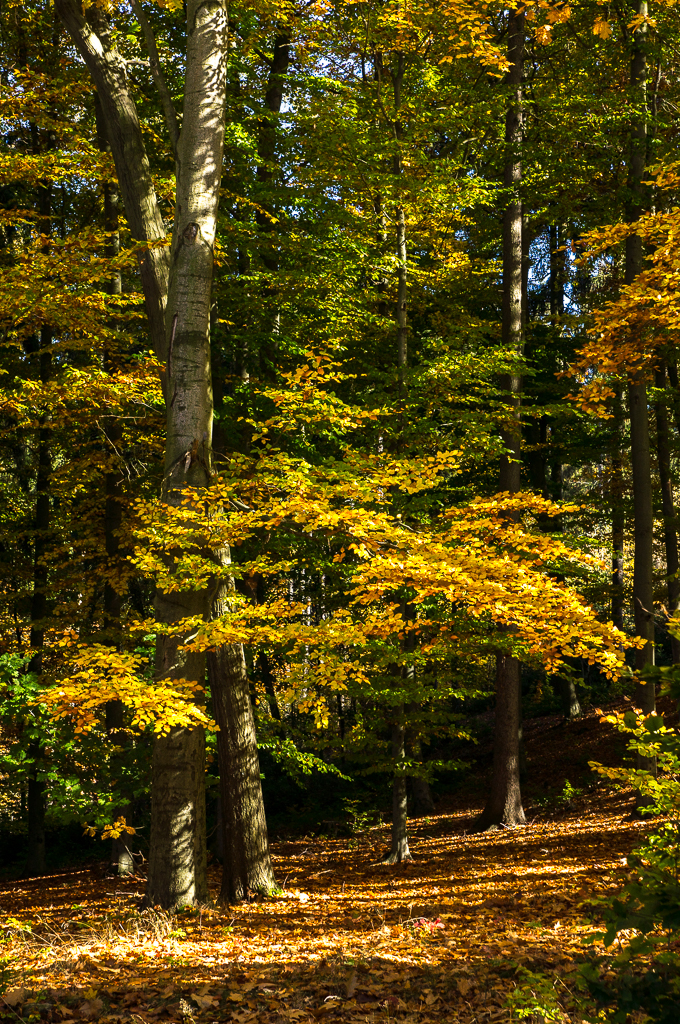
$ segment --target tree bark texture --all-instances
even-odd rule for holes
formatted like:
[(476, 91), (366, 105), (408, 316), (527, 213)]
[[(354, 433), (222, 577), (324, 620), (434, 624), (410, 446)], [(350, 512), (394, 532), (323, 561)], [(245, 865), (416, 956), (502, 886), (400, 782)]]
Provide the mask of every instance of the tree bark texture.
[[(267, 894), (278, 888), (270, 856), (261, 781), (255, 722), (243, 646), (235, 644), (219, 646), (207, 654), (208, 674), (215, 718), (218, 728), (217, 741), (220, 781), (220, 799), (224, 853), (222, 882), (220, 898), (224, 903), (235, 903), (248, 898), (250, 893)], [(229, 613), (234, 586), (232, 577), (226, 577), (220, 586), (212, 607), (213, 619)], [(220, 564), (227, 567), (230, 560), (229, 548), (225, 547), (216, 553)]]
[[(212, 393), (209, 336), (214, 244), (222, 163), (227, 42), (227, 14), (225, 0), (188, 0), (187, 10), (187, 46), (183, 122), (176, 155), (176, 208), (171, 247), (149, 247), (140, 258), (140, 270), (151, 334), (158, 357), (164, 362), (163, 387), (166, 403), (166, 442), (163, 497), (170, 504), (179, 504), (184, 485), (200, 487), (208, 483), (211, 475)], [(207, 898), (205, 847), (204, 738), (201, 730), (175, 729), (155, 741), (152, 772), (152, 814), (146, 902), (170, 908)], [(98, 92), (129, 226), (135, 239), (156, 242), (166, 238), (135, 105), (126, 87), (125, 66), (111, 42), (109, 26), (97, 7), (87, 8), (87, 20), (73, 0), (56, 0), (57, 10), (87, 66)], [(183, 651), (182, 636), (159, 637), (155, 662), (156, 678), (204, 682), (205, 655)], [(156, 617), (168, 625), (193, 616), (208, 617), (212, 594), (207, 590), (156, 594)]]
[[(505, 129), (506, 154), (504, 170), (504, 185), (511, 193), (503, 218), (503, 280), (502, 343), (505, 352), (521, 355), (523, 344), (523, 278), (522, 205), (519, 191), (522, 175), (522, 87), (524, 64), (524, 15), (515, 10), (509, 12), (508, 55), (510, 66), (506, 80), (511, 90)], [(492, 778), (489, 797), (477, 824), (479, 830), (500, 824), (513, 825), (525, 822), (520, 793), (521, 667), (518, 659), (500, 651), (496, 656), (496, 718)], [(510, 409), (509, 423), (501, 432), (508, 453), (501, 457), (499, 486), (501, 491), (516, 492), (520, 490), (520, 464), (521, 446), (520, 405), (522, 382), (520, 373), (511, 373), (501, 378), (501, 387), (507, 392)]]
[[(222, 164), (226, 82), (227, 14), (224, 2), (203, 3), (194, 1), (187, 4), (187, 54), (183, 119), (177, 154), (176, 215), (173, 229), (166, 317), (166, 436), (164, 492), (167, 503), (180, 504), (184, 485), (202, 487), (210, 482), (213, 409), (209, 333), (214, 248)], [(151, 833), (146, 901), (168, 907), (207, 899), (205, 827), (204, 735), (198, 730), (174, 729), (168, 737), (158, 736), (154, 748)], [(199, 652), (186, 653), (177, 635), (158, 638), (155, 667), (157, 678), (204, 681), (206, 656)], [(212, 594), (207, 590), (156, 593), (156, 618), (170, 625), (186, 618), (210, 616)]]
[[(671, 473), (668, 410), (666, 402), (666, 368), (663, 363), (656, 372), (656, 386), (658, 390), (655, 406), (657, 434), (657, 451), (663, 515), (666, 562), (668, 611), (672, 617), (680, 606), (680, 580), (678, 576), (679, 563), (678, 550), (677, 519), (674, 503), (673, 484)], [(680, 663), (680, 640), (672, 635), (670, 639), (673, 664)]]
[(493, 771), (489, 797), (483, 812), (476, 824), (477, 830), (483, 830), (496, 825), (513, 825), (522, 824), (526, 821), (521, 800), (519, 735), (520, 721), (520, 664), (518, 659), (500, 653), (496, 660), (496, 714), (495, 721)]
[(248, 898), (250, 893), (268, 894), (277, 888), (269, 851), (254, 720), (244, 654), (242, 645), (223, 645), (208, 654), (208, 671), (216, 721), (219, 727), (217, 739), (220, 774), (220, 793), (222, 812), (224, 855), (222, 884), (220, 896), (223, 902), (234, 903)]
[(383, 863), (389, 865), (410, 861), (412, 858), (409, 847), (407, 831), (407, 779), (405, 773), (399, 769), (399, 764), (405, 760), (405, 724), (402, 716), (398, 721), (393, 722), (391, 729), (391, 736), (392, 756), (396, 766), (393, 780), (392, 795), (392, 817), (391, 848), (389, 854), (384, 858)]

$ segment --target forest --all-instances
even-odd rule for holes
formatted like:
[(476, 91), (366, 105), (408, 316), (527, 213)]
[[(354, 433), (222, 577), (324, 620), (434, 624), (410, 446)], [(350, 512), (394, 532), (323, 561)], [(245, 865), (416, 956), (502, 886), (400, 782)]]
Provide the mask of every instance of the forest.
[(289, 1021), (675, 1024), (680, 1003), (680, 556), (676, 507), (680, 444), (680, 166), (680, 10), (673, 0), (530, 0), (512, 7), (474, 0), (1, 0), (0, 34), (0, 1020), (278, 1024)]

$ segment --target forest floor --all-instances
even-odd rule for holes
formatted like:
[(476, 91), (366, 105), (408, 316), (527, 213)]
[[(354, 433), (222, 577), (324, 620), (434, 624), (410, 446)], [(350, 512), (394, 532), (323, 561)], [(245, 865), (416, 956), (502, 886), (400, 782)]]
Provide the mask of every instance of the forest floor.
[[(630, 819), (631, 796), (599, 786), (559, 795), (565, 781), (593, 783), (586, 766), (589, 758), (613, 765), (622, 741), (592, 712), (566, 727), (555, 717), (527, 722), (530, 782), (529, 824), (518, 829), (469, 834), (480, 804), (463, 791), (439, 803), (436, 815), (409, 823), (413, 864), (391, 867), (379, 865), (390, 839), (388, 826), (377, 826), (343, 838), (303, 837), (273, 843), (274, 864), (285, 895), (232, 908), (208, 907), (171, 916), (137, 911), (145, 879), (104, 878), (99, 868), (0, 885), (2, 937), (0, 955), (0, 1019), (20, 1022), (97, 1020), (109, 1024), (157, 1022), (260, 1024), (321, 1020), (333, 1022), (510, 1022), (512, 997), (546, 1002), (546, 985), (569, 1010), (574, 978), (587, 953), (582, 942), (596, 927), (598, 915), (592, 900), (622, 887), (627, 856), (650, 826)], [(217, 870), (210, 879), (218, 890)]]

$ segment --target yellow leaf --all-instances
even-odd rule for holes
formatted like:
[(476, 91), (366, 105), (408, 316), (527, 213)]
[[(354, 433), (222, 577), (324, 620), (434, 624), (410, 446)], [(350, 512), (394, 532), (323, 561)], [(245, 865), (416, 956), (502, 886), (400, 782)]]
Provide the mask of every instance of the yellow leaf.
[(605, 19), (597, 18), (593, 27), (593, 33), (604, 40), (608, 39), (612, 34), (612, 30), (608, 22)]

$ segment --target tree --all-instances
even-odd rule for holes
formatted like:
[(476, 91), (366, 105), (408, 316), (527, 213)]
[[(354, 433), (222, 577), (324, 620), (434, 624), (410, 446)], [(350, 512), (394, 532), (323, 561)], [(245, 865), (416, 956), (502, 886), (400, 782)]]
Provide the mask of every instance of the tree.
[[(165, 232), (135, 105), (126, 83), (124, 63), (117, 52), (107, 22), (97, 8), (89, 8), (87, 20), (70, 0), (58, 0), (57, 8), (96, 86), (128, 221), (135, 239), (146, 244), (140, 255), (140, 269), (150, 332), (158, 358), (165, 365), (162, 378), (166, 409), (164, 499), (168, 504), (182, 506), (184, 486), (206, 486), (211, 476), (212, 402), (209, 332), (215, 233), (222, 167), (227, 41), (226, 4), (205, 5), (197, 2), (187, 4), (187, 44), (182, 129), (176, 142), (176, 210), (170, 250), (165, 247)], [(175, 728), (156, 738), (152, 774), (152, 819), (146, 900), (152, 905), (175, 906), (207, 899), (205, 856), (204, 740), (202, 730)], [(205, 666), (204, 653), (186, 653), (181, 636), (160, 634), (156, 652), (156, 678), (202, 682)], [(156, 618), (163, 626), (210, 614), (212, 587), (156, 593)], [(166, 103), (166, 115), (174, 142), (174, 121)], [(156, 78), (162, 80), (160, 68), (155, 64)]]
[[(508, 31), (508, 57), (510, 64), (507, 81), (511, 90), (506, 122), (505, 140), (507, 148), (505, 159), (504, 183), (510, 195), (503, 217), (503, 299), (502, 344), (519, 358), (522, 352), (523, 317), (522, 222), (522, 205), (518, 190), (522, 174), (521, 150), (522, 138), (522, 85), (524, 69), (524, 14), (516, 9), (509, 12)], [(521, 666), (513, 651), (500, 651), (496, 656), (496, 707), (493, 769), (490, 794), (477, 826), (481, 829), (500, 824), (510, 825), (523, 824), (525, 819), (520, 790), (520, 760)], [(502, 385), (509, 395), (509, 422), (503, 437), (508, 453), (501, 458), (500, 490), (511, 494), (520, 491), (520, 464), (521, 440), (519, 412), (521, 385), (521, 376), (516, 370), (503, 378)]]

